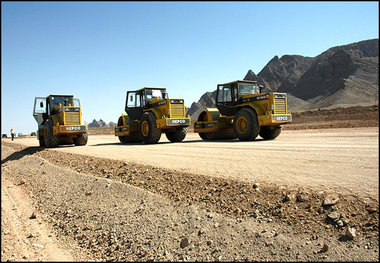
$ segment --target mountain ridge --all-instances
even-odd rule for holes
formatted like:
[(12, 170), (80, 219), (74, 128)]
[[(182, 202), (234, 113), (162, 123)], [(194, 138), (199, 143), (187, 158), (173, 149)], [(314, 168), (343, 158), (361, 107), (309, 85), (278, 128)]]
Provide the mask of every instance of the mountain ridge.
[[(301, 111), (315, 109), (357, 105), (369, 105), (377, 103), (378, 91), (378, 66), (379, 46), (378, 39), (370, 39), (345, 45), (337, 46), (328, 49), (315, 57), (307, 57), (300, 55), (283, 55), (280, 59), (276, 54), (257, 75), (250, 69), (246, 74), (243, 80), (253, 80), (264, 86), (264, 92), (285, 92), (288, 96), (288, 106), (291, 111)], [(199, 113), (208, 107), (215, 107), (215, 91), (203, 94), (198, 102), (193, 102), (188, 112), (192, 119), (196, 121)]]
[(101, 119), (100, 118), (97, 122), (95, 118), (92, 122), (87, 125), (89, 129), (90, 128), (94, 128), (109, 127), (115, 127), (116, 125), (116, 123), (112, 122), (112, 121), (108, 123), (108, 124)]

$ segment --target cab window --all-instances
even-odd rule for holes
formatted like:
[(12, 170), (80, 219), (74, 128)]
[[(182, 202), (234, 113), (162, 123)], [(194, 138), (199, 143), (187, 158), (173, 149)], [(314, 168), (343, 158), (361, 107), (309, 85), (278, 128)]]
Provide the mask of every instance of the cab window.
[(129, 93), (128, 94), (128, 99), (127, 106), (128, 108), (139, 107), (140, 105), (140, 95), (135, 92), (131, 92)]
[(231, 100), (231, 90), (229, 86), (218, 86), (218, 102), (230, 102)]
[(75, 98), (73, 101), (73, 106), (76, 107), (80, 107), (80, 100)]
[(61, 104), (61, 106), (66, 106), (73, 105), (73, 98), (71, 97), (52, 96), (51, 99), (51, 105), (54, 106)]
[(239, 83), (239, 90), (240, 96), (245, 95), (255, 94), (259, 94), (260, 92), (258, 87), (257, 84), (253, 83)]
[(147, 89), (145, 90), (146, 100), (154, 99), (158, 98), (156, 99), (161, 99), (163, 98), (163, 94), (162, 90), (156, 89)]
[(35, 102), (35, 106), (34, 113), (46, 113), (46, 98), (36, 98)]

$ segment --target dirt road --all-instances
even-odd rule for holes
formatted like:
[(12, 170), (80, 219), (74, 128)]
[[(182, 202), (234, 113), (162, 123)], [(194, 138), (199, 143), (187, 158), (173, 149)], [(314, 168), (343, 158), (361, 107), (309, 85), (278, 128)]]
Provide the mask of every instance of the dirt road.
[[(324, 193), (307, 190), (293, 192), (288, 189), (279, 189), (263, 184), (252, 183), (192, 174), (113, 160), (68, 153), (36, 147), (23, 147), (13, 143), (3, 143), (2, 148), (1, 186), (2, 190), (2, 222), (1, 261), (43, 261), (47, 260), (68, 261), (173, 261), (293, 261), (378, 261), (378, 204), (363, 202), (355, 197), (338, 195), (337, 205), (323, 205), (329, 197)], [(355, 236), (349, 237), (346, 230), (350, 227), (355, 230)]]
[(2, 261), (209, 261), (378, 261), (378, 128), (364, 128), (316, 130), (286, 130), (274, 141), (257, 140), (253, 142), (227, 141), (204, 142), (199, 139), (197, 134), (190, 134), (183, 143), (169, 143), (164, 135), (158, 145), (132, 144), (122, 146), (114, 135), (90, 136), (88, 144), (82, 147), (64, 146), (53, 149), (39, 148), (36, 138), (17, 139), (13, 142), (3, 138), (1, 155), (2, 221), (1, 257)]
[[(227, 178), (234, 178), (239, 180), (272, 183), (294, 188), (301, 187), (307, 187), (326, 191), (330, 190), (348, 194), (353, 194), (378, 199), (379, 183), (378, 172), (379, 144), (378, 127), (360, 128), (323, 129), (305, 130), (284, 130), (276, 140), (266, 141), (259, 139), (253, 142), (243, 142), (236, 140), (207, 142), (200, 139), (198, 135), (190, 132), (182, 143), (170, 143), (163, 134), (159, 143), (154, 145), (133, 144), (121, 145), (118, 138), (112, 135), (93, 135), (89, 137), (88, 145), (82, 147), (62, 146), (54, 150), (92, 156), (152, 165), (152, 166), (190, 172), (203, 175)], [(38, 141), (34, 138), (17, 139), (17, 143), (29, 146), (38, 146)]]

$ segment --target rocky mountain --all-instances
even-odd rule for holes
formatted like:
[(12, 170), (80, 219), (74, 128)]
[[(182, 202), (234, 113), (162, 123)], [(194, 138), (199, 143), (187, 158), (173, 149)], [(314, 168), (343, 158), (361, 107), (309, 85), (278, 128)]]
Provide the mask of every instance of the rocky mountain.
[(202, 96), (198, 102), (193, 102), (191, 106), (187, 111), (186, 116), (188, 113), (193, 121), (198, 120), (196, 119), (203, 110), (208, 107), (215, 107), (216, 97), (216, 90), (212, 92), (207, 92), (203, 95)]
[(111, 121), (110, 123), (109, 121), (108, 127), (115, 127), (118, 125), (116, 123)]
[(116, 125), (117, 124), (111, 121), (109, 124), (106, 124), (102, 119), (98, 119), (100, 120), (98, 121), (97, 122), (95, 118), (89, 125), (88, 123), (88, 128), (92, 128), (107, 127), (115, 127)]
[[(373, 39), (335, 47), (329, 49), (315, 57), (306, 57), (298, 55), (285, 55), (280, 58), (275, 55), (257, 75), (250, 69), (244, 77), (245, 80), (254, 80), (265, 87), (264, 91), (285, 92), (288, 94), (288, 104), (291, 111), (300, 111), (321, 108), (331, 108), (340, 106), (367, 105), (378, 103), (379, 71), (379, 43), (378, 39)], [(214, 97), (210, 97), (213, 92), (206, 92), (197, 103), (193, 103), (189, 111), (189, 113), (194, 121), (200, 112), (207, 107), (215, 107), (215, 101)]]

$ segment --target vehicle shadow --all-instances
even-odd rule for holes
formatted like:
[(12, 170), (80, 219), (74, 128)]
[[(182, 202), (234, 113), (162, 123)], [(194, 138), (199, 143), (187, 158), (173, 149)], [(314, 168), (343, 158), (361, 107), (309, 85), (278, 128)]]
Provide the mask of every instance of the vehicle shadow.
[[(115, 142), (113, 143), (103, 143), (92, 145), (90, 146), (98, 146), (113, 145), (126, 146), (130, 145), (137, 146), (143, 146), (148, 145), (141, 142), (127, 143), (123, 144), (119, 142)], [(204, 140), (194, 140), (190, 141), (185, 141), (173, 143), (174, 142), (159, 142), (155, 144), (148, 144), (151, 145), (156, 145), (173, 144), (183, 144), (190, 143), (201, 142)]]
[[(187, 144), (203, 142), (214, 143), (244, 143), (248, 141), (241, 141), (237, 139), (219, 140), (205, 140), (199, 139), (197, 140), (193, 140), (178, 142), (175, 143), (171, 142), (159, 142), (156, 144), (149, 144), (152, 145), (156, 145), (175, 144)], [(113, 145), (126, 146), (130, 145), (137, 146), (143, 146), (147, 145), (141, 142), (127, 143), (123, 144), (119, 142), (115, 142), (113, 143), (101, 143), (89, 146), (100, 146)], [(251, 142), (262, 142), (266, 140), (260, 138), (253, 141)]]
[(1, 160), (1, 164), (4, 164), (9, 161), (18, 160), (24, 157), (24, 156), (31, 155), (37, 152), (44, 150), (46, 148), (42, 147), (32, 146), (33, 147), (28, 147), (24, 149), (13, 153), (7, 157), (3, 160)]

